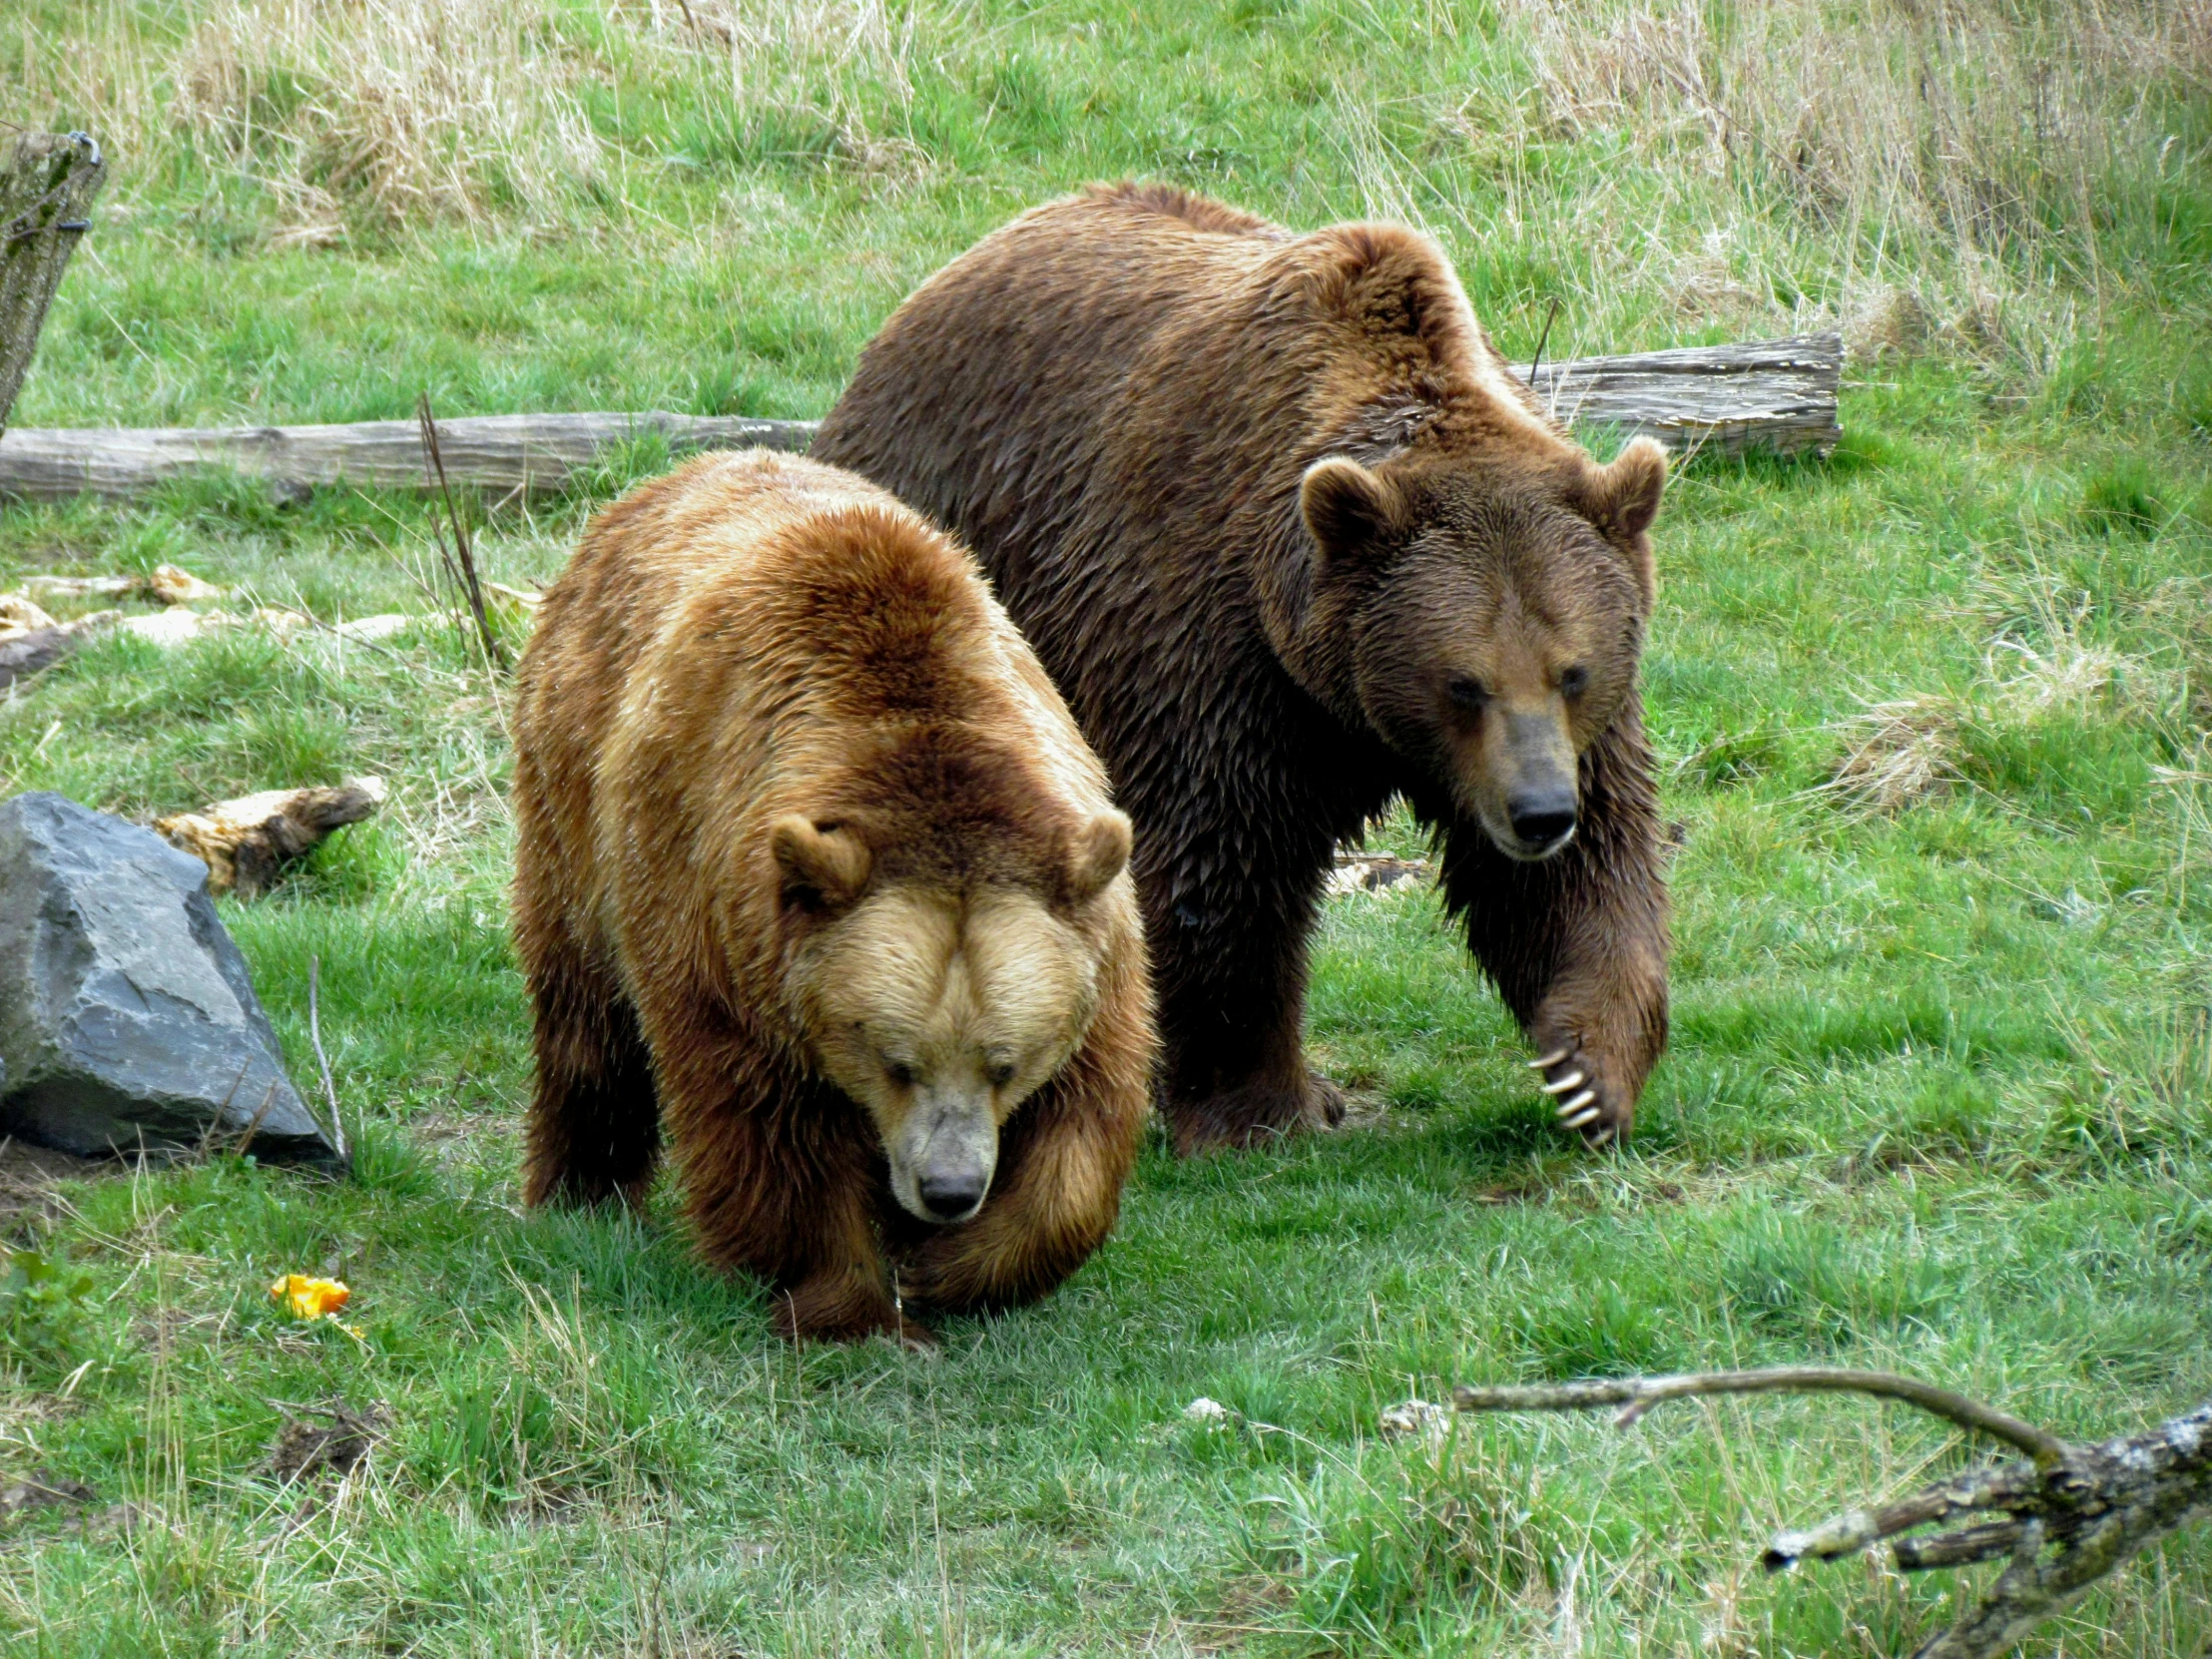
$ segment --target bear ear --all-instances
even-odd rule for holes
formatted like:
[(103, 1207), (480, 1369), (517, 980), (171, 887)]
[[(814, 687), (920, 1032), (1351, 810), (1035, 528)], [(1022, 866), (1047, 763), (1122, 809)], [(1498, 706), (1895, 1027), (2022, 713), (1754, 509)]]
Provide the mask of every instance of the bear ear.
[(770, 848), (782, 873), (786, 897), (812, 907), (840, 908), (856, 900), (865, 886), (873, 863), (867, 845), (850, 830), (838, 825), (820, 826), (801, 815), (790, 815), (777, 820), (770, 830)]
[(1647, 610), (1656, 600), (1656, 574), (1649, 543), (1642, 538), (1657, 516), (1667, 477), (1668, 459), (1664, 447), (1646, 436), (1632, 441), (1610, 465), (1588, 468), (1581, 495), (1583, 513), (1602, 534), (1627, 551)]
[(1403, 535), (1410, 513), (1402, 491), (1394, 481), (1341, 455), (1318, 461), (1303, 474), (1300, 497), (1301, 512), (1308, 529), (1322, 552), (1324, 565), (1366, 557), (1388, 548)]
[(1132, 852), (1133, 832), (1130, 820), (1121, 812), (1109, 810), (1094, 817), (1072, 834), (1068, 873), (1069, 893), (1072, 903), (1085, 903), (1098, 895), (1126, 869)]
[(1668, 460), (1665, 447), (1647, 436), (1633, 440), (1609, 465), (1590, 468), (1584, 490), (1583, 512), (1601, 531), (1629, 541), (1647, 530), (1657, 516), (1667, 478)]

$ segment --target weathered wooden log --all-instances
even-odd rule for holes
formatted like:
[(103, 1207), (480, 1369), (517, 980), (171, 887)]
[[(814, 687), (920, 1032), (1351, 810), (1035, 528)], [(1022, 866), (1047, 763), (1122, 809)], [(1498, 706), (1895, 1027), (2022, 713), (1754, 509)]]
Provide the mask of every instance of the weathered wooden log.
[[(1569, 423), (1654, 436), (1674, 448), (1721, 452), (1822, 450), (1841, 436), (1835, 417), (1842, 356), (1840, 336), (1832, 334), (1765, 343), (1693, 348), (1542, 365), (1533, 381), (1540, 395)], [(339, 484), (415, 489), (433, 487), (416, 421), (378, 421), (343, 425), (183, 429), (24, 429), (0, 435), (0, 495), (31, 499), (130, 498), (172, 479), (217, 466), (260, 478), (284, 495)], [(676, 454), (757, 445), (802, 452), (812, 440), (816, 422), (693, 416), (653, 411), (463, 417), (437, 421), (446, 479), (493, 495), (557, 490), (625, 444), (657, 436)]]
[(50, 301), (79, 240), (90, 225), (90, 203), (106, 177), (99, 145), (87, 134), (24, 133), (16, 141), (8, 167), (0, 173), (0, 435), (5, 433), (8, 414), (28, 368)]
[(1839, 441), (1838, 400), (1843, 354), (1841, 333), (1831, 332), (1785, 339), (1574, 360), (1538, 367), (1532, 385), (1554, 415), (1567, 425), (1614, 427), (1624, 436), (1650, 435), (1674, 450), (1735, 454), (1758, 450), (1787, 454), (1807, 450), (1825, 454)]
[[(343, 485), (418, 490), (437, 488), (435, 470), (427, 471), (420, 424), (410, 419), (334, 425), (239, 428), (96, 429), (18, 429), (0, 436), (0, 494), (36, 500), (69, 499), (84, 493), (115, 500), (140, 496), (164, 483), (216, 468), (263, 479), (279, 495), (299, 496), (316, 487)], [(657, 436), (676, 454), (759, 445), (799, 452), (812, 440), (816, 423), (724, 417), (697, 417), (651, 411), (502, 415), (438, 419), (436, 431), (448, 481), (494, 495), (553, 492), (630, 443)]]

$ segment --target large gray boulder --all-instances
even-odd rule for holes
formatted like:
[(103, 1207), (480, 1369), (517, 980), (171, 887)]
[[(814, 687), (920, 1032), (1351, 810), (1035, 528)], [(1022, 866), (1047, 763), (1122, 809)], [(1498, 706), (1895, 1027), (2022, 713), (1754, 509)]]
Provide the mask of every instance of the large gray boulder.
[(0, 1131), (86, 1155), (154, 1148), (235, 1145), (259, 1116), (251, 1148), (258, 1157), (329, 1160), (336, 1156), (285, 1075), (277, 1042), (252, 987), (246, 964), (207, 896), (207, 866), (143, 829), (51, 793), (32, 793), (0, 803)]

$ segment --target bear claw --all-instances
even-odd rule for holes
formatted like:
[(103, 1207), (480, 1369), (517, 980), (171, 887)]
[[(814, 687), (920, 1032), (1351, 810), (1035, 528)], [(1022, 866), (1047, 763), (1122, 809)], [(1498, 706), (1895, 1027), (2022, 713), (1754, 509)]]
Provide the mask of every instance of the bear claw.
[(1586, 1073), (1578, 1068), (1567, 1077), (1540, 1085), (1540, 1091), (1548, 1095), (1556, 1096), (1582, 1085), (1587, 1081)]
[(1594, 1115), (1596, 1110), (1593, 1104), (1596, 1099), (1595, 1089), (1586, 1088), (1572, 1098), (1560, 1104), (1556, 1110), (1559, 1117), (1573, 1121), (1580, 1121), (1574, 1116), (1584, 1108), (1591, 1108), (1590, 1115)]
[(1572, 1045), (1566, 1045), (1543, 1057), (1525, 1062), (1529, 1069), (1544, 1070), (1567, 1059), (1572, 1052)]

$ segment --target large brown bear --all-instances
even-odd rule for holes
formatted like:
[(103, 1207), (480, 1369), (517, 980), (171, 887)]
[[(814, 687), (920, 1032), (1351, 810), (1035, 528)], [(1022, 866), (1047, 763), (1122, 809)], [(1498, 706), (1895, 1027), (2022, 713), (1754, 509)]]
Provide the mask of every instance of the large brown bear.
[(1230, 208), (1164, 188), (1100, 187), (1025, 214), (947, 266), (901, 305), (866, 349), (812, 453), (867, 474), (971, 546), (1102, 756), (1137, 827), (1136, 864), (1161, 1005), (1165, 1106), (1181, 1148), (1247, 1142), (1343, 1111), (1335, 1089), (1308, 1071), (1300, 1046), (1309, 934), (1331, 852), (1401, 794), (1441, 837), (1444, 893), (1479, 961), (1531, 1037), (1561, 1118), (1595, 1142), (1623, 1135), (1667, 1029), (1667, 906), (1636, 669), (1656, 587), (1648, 530), (1665, 486), (1664, 451), (1642, 440), (1602, 467), (1564, 436), (1497, 356), (1436, 245), (1402, 226), (1347, 224), (1301, 237)]
[(1022, 1303), (1057, 1286), (1110, 1232), (1147, 1111), (1155, 1045), (1127, 820), (1110, 806), (1105, 775), (1033, 657), (961, 549), (872, 484), (818, 463), (758, 452), (700, 458), (602, 512), (544, 604), (520, 674), (515, 710), (516, 939), (535, 1007), (536, 1089), (527, 1131), (527, 1202), (643, 1200), (666, 1123), (704, 1256), (771, 1282), (787, 1336), (843, 1340), (884, 1332), (931, 1341), (901, 1306), (953, 1310)]

